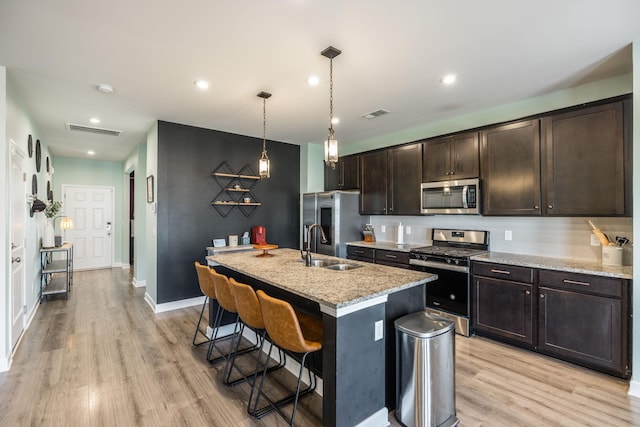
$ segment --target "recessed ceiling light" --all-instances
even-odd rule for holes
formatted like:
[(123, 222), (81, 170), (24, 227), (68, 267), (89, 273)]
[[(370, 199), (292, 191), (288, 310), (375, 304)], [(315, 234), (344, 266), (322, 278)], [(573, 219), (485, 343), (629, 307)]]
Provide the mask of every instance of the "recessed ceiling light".
[(204, 90), (208, 89), (209, 87), (209, 82), (208, 82), (204, 80), (196, 80), (194, 83), (199, 89)]
[(97, 85), (97, 90), (105, 94), (111, 94), (115, 92), (114, 88), (111, 85), (102, 83)]
[(307, 81), (309, 85), (314, 86), (318, 85), (319, 83), (319, 77), (314, 75), (313, 75), (309, 77), (308, 77)]
[(91, 150), (90, 150), (86, 152), (88, 153), (87, 154), (91, 156), (95, 155), (95, 151)]
[(102, 121), (98, 118), (96, 117), (92, 117), (88, 120), (93, 124), (98, 124)]
[(448, 85), (453, 84), (457, 79), (457, 75), (453, 74), (446, 74), (441, 78), (441, 82)]
[(337, 117), (333, 117), (331, 121), (332, 124), (338, 124), (340, 123), (340, 119)]

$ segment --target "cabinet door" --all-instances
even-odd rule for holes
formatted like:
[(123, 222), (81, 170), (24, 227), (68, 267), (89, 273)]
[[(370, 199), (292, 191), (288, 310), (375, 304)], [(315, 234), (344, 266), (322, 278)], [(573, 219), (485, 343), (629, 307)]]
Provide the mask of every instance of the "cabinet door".
[(451, 154), (449, 140), (450, 138), (446, 137), (428, 141), (423, 144), (424, 148), (423, 155), (423, 181), (425, 182), (450, 180), (451, 164)]
[(628, 374), (626, 367), (627, 361), (623, 343), (623, 310), (622, 301), (618, 299), (544, 287), (539, 287), (539, 332), (538, 349), (542, 352), (579, 364), (623, 376)]
[(360, 214), (367, 215), (381, 215), (387, 213), (387, 151), (380, 151), (372, 153), (360, 155)]
[(457, 179), (477, 178), (479, 175), (479, 144), (478, 131), (452, 136), (450, 141), (451, 153), (451, 168), (450, 179)]
[(324, 166), (324, 191), (331, 191), (340, 189), (341, 179), (341, 173), (343, 165), (341, 161), (336, 163), (335, 168), (331, 167), (326, 164)]
[(543, 118), (542, 124), (543, 182), (545, 190), (544, 212), (548, 215), (563, 215), (613, 216), (625, 214), (625, 185), (622, 102), (593, 107)]
[(473, 315), (474, 328), (476, 332), (483, 332), (495, 337), (532, 347), (534, 341), (533, 318), (533, 306), (532, 285), (523, 283), (499, 280), (474, 276)]
[(532, 216), (541, 214), (540, 159), (540, 147), (539, 124), (538, 120), (530, 120), (491, 128), (481, 132), (481, 141), (480, 152), (482, 164), (481, 173), (482, 183), (483, 215), (525, 215)]
[(387, 213), (394, 215), (420, 215), (420, 187), (422, 176), (422, 144), (419, 143), (400, 147), (389, 150), (389, 158), (388, 209)]
[(346, 190), (359, 188), (359, 155), (350, 155), (342, 158), (342, 189)]

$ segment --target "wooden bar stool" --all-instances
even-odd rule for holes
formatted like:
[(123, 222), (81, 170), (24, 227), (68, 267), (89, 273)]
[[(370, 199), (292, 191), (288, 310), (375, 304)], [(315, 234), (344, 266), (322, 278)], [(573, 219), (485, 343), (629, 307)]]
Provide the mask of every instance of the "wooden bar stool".
[[(208, 343), (211, 341), (205, 330), (203, 331), (200, 326), (207, 303), (216, 299), (214, 280), (212, 269), (205, 265), (201, 265), (197, 260), (194, 264), (196, 269), (199, 285), (202, 293), (204, 294), (205, 298), (201, 311), (192, 342), (194, 346), (199, 346), (203, 344)], [(215, 315), (213, 324), (220, 323), (216, 320), (222, 314), (219, 305)], [(200, 342), (196, 342), (199, 333), (207, 339)]]
[[(215, 341), (221, 325), (222, 315), (216, 317), (218, 322), (214, 327), (214, 333), (207, 354), (207, 359), (211, 364), (221, 360), (226, 360), (224, 375), (226, 377), (227, 367), (232, 356), (236, 354), (243, 354), (248, 352), (257, 350), (259, 347), (258, 343), (259, 339), (256, 333), (256, 344), (242, 349), (235, 352), (234, 347), (235, 340), (240, 341), (244, 329), (244, 325), (240, 320), (229, 280), (225, 275), (212, 271), (214, 280), (215, 292), (217, 301), (220, 307), (225, 311), (236, 315), (233, 332), (230, 336), (223, 338), (231, 338), (231, 343), (227, 352), (219, 350), (220, 356), (212, 358), (211, 356), (215, 347)], [(228, 382), (228, 378), (224, 378), (225, 385), (235, 385), (240, 382), (244, 381), (244, 377), (234, 382)]]
[[(241, 337), (238, 337), (235, 344), (235, 350), (232, 355), (227, 361), (225, 368), (225, 383), (229, 383), (231, 372), (234, 367), (242, 376), (246, 380), (251, 384), (251, 391), (247, 405), (247, 412), (253, 416), (259, 410), (254, 406), (252, 410), (251, 405), (255, 388), (255, 380), (260, 370), (260, 363), (265, 340), (267, 334), (259, 300), (254, 290), (251, 286), (238, 282), (234, 279), (230, 277), (229, 282), (236, 304), (238, 314), (242, 323), (256, 332), (256, 335), (259, 339), (259, 352), (255, 368), (249, 377), (243, 373), (241, 369), (235, 365), (235, 360), (237, 355)], [(279, 363), (270, 367), (266, 366), (264, 367), (269, 372), (279, 369), (285, 366), (286, 360), (286, 356), (282, 350), (279, 351)], [(268, 358), (265, 363), (268, 364)], [(264, 408), (260, 411), (264, 412)]]
[[(266, 329), (271, 341), (269, 357), (274, 344), (287, 352), (302, 354), (296, 389), (295, 393), (276, 402), (271, 401), (268, 397), (263, 394), (262, 389), (267, 370), (263, 371), (256, 397), (256, 408), (262, 395), (278, 413), (293, 427), (299, 399), (315, 390), (317, 383), (317, 378), (311, 367), (307, 366), (309, 377), (309, 386), (301, 391), (301, 382), (304, 369), (308, 362), (308, 356), (322, 349), (323, 330), (322, 320), (295, 311), (289, 303), (283, 300), (271, 297), (259, 289), (256, 293), (260, 302), (261, 308)], [(291, 418), (289, 418), (281, 411), (280, 407), (293, 401), (293, 408)]]

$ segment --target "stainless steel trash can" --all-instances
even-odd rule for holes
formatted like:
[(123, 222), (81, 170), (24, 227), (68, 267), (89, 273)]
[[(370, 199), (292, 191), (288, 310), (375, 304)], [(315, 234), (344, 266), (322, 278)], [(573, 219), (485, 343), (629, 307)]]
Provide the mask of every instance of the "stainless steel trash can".
[(455, 401), (455, 358), (454, 323), (450, 320), (423, 311), (403, 316), (395, 321), (396, 337), (396, 417), (399, 422), (408, 427), (437, 426), (447, 427), (457, 425)]

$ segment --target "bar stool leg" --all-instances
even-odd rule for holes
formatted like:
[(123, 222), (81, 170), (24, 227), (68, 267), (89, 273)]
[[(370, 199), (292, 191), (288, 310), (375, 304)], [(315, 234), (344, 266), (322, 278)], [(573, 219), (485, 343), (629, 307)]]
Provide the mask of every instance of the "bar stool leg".
[[(205, 332), (200, 329), (201, 322), (203, 317), (203, 314), (209, 300), (209, 296), (205, 296), (205, 298), (201, 311), (192, 342), (195, 347), (196, 345), (196, 347), (209, 342), (211, 340), (210, 339)], [(198, 343), (196, 341), (198, 334), (199, 333), (206, 337), (207, 339)], [(220, 309), (218, 306), (218, 310)]]

